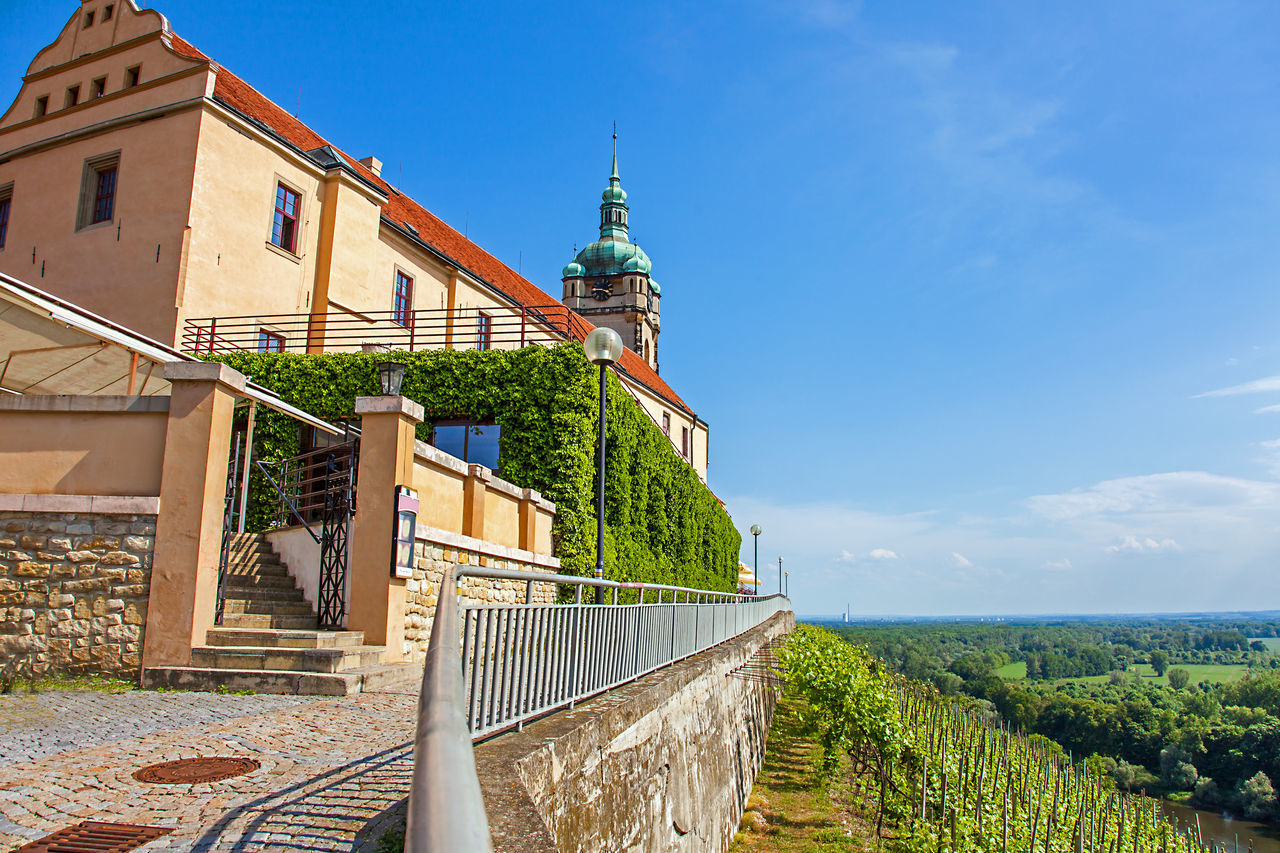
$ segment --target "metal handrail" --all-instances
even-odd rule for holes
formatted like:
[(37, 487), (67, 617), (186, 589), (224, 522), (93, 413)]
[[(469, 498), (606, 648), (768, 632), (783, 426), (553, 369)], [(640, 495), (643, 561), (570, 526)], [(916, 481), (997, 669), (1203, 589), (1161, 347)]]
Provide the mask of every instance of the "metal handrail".
[(320, 538), (296, 507), (283, 488), (273, 478), (262, 460), (255, 460), (255, 463), (268, 482), (275, 490), (288, 507), (293, 515), (304, 527), (315, 542), (320, 543)]
[(405, 847), (406, 851), (474, 851), (481, 853), (491, 851), (489, 827), (463, 708), (465, 688), (459, 661), (459, 612), (456, 594), (444, 594), (456, 581), (456, 565), (445, 570), (431, 635), (418, 710)]
[(592, 326), (561, 303), (543, 305), (493, 306), (484, 309), (464, 308), (421, 309), (404, 312), (397, 311), (341, 312), (229, 316), (188, 319), (183, 330), (181, 348), (190, 353), (209, 354), (248, 350), (291, 352), (354, 350), (383, 347), (410, 351), (436, 348), (485, 349), (504, 344), (519, 346), (583, 339)]
[[(582, 577), (457, 565), (447, 568), (440, 587), (420, 698), (405, 850), (415, 853), (490, 849), (487, 822), (470, 742), (510, 728), (633, 680), (752, 629), (776, 613), (791, 609), (783, 595), (755, 596), (666, 585), (609, 581)], [(463, 576), (526, 583), (524, 605), (460, 605), (458, 600)], [(578, 590), (574, 604), (532, 604), (533, 584), (574, 585)], [(582, 604), (582, 588), (591, 586), (613, 590), (613, 604)], [(637, 604), (616, 605), (617, 590), (639, 590)], [(648, 590), (656, 591), (657, 602), (644, 601)]]

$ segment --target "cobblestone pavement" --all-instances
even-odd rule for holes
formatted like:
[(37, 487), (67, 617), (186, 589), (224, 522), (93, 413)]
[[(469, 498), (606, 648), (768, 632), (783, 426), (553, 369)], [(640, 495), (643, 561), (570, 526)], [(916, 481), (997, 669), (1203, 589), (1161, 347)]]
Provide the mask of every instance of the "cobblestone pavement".
[(41, 693), (0, 695), (0, 767), (12, 761), (30, 761), (72, 749), (112, 742), (180, 727), (218, 722), (256, 712), (288, 707), (319, 700), (315, 697), (264, 695), (230, 695), (207, 693), (165, 693), (132, 690), (116, 693), (97, 691), (46, 691)]
[[(29, 697), (6, 697), (0, 704), (0, 748), (44, 753), (31, 759), (0, 757), (0, 849), (22, 844), (86, 819), (175, 827), (174, 832), (143, 847), (141, 851), (342, 851), (371, 849), (386, 830), (403, 819), (410, 775), (418, 684), (408, 683), (378, 691), (334, 699), (267, 696), (227, 696), (203, 693), (52, 693)], [(208, 755), (251, 757), (262, 765), (260, 769), (217, 783), (172, 785), (139, 783), (131, 777), (136, 769), (157, 762)], [(13, 701), (35, 700), (33, 709), (15, 711)], [(53, 741), (34, 743), (35, 732), (52, 732)]]

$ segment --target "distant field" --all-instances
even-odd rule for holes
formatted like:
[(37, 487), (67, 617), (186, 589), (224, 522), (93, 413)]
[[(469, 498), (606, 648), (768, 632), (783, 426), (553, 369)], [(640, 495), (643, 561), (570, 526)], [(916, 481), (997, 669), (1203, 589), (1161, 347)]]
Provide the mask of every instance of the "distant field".
[[(1247, 670), (1247, 666), (1242, 664), (1230, 665), (1200, 664), (1172, 664), (1189, 672), (1191, 684), (1197, 684), (1202, 681), (1208, 681), (1212, 683), (1225, 683), (1234, 681), (1243, 677)], [(1160, 684), (1167, 684), (1167, 676), (1157, 678), (1149, 664), (1136, 664), (1129, 669), (1138, 672), (1144, 679), (1148, 679)]]
[(1275, 653), (1280, 654), (1280, 638), (1276, 637), (1265, 637), (1261, 638), (1250, 638), (1251, 641), (1259, 641), (1266, 645), (1271, 653)]
[[(1208, 681), (1212, 683), (1225, 683), (1241, 679), (1247, 670), (1246, 665), (1184, 664), (1177, 664), (1188, 671), (1191, 684), (1197, 684), (1202, 681)], [(1026, 676), (1026, 661), (1016, 661), (996, 669), (996, 674), (1007, 680), (1023, 680)], [(1138, 674), (1144, 679), (1163, 685), (1167, 684), (1167, 677), (1157, 677), (1149, 664), (1135, 664), (1129, 668), (1128, 672)], [(1109, 680), (1109, 675), (1103, 675), (1057, 680), (1057, 684), (1077, 683), (1082, 684), (1093, 684), (1104, 683)]]
[(1015, 661), (1001, 667), (996, 670), (996, 674), (1004, 679), (1011, 680), (1021, 680), (1026, 678), (1026, 661)]

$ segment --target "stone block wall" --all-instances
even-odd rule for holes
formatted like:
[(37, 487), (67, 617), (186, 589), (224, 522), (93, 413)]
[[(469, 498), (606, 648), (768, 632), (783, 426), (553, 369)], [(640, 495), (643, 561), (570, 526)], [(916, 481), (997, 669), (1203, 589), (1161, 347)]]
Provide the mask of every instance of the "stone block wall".
[[(420, 539), (415, 543), (415, 565), (413, 575), (406, 583), (404, 655), (411, 660), (425, 660), (442, 578), (445, 570), (452, 564), (475, 565), (534, 573), (553, 573), (549, 570), (511, 556), (499, 557), (474, 549)], [(463, 603), (526, 604), (526, 583), (521, 581), (480, 578), (462, 578), (460, 599)], [(534, 584), (532, 603), (552, 604), (557, 599), (554, 584)]]
[(59, 673), (109, 673), (131, 678), (138, 677), (149, 593), (156, 515), (101, 513), (0, 511), (0, 669), (24, 675)]
[(587, 701), (481, 743), (474, 751), (496, 853), (586, 853), (603, 850), (643, 853), (723, 853), (729, 849), (763, 757), (778, 687), (757, 671), (768, 660), (765, 645), (785, 637), (794, 627), (794, 615), (788, 610), (737, 637)]

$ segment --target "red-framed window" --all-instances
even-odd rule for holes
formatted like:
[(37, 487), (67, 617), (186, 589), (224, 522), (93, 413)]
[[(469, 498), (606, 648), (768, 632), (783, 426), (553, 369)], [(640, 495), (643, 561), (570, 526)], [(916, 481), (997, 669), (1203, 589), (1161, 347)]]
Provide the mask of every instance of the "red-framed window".
[(414, 279), (397, 269), (394, 294), (393, 322), (406, 328), (411, 325), (413, 317), (413, 289)]
[(285, 349), (285, 339), (284, 335), (266, 330), (259, 330), (257, 351), (265, 353), (282, 353)]
[(687, 459), (690, 455), (691, 450), (690, 445), (690, 435), (688, 427), (682, 427), (681, 455)]
[(116, 191), (118, 166), (111, 165), (96, 171), (96, 182), (91, 220), (90, 225), (111, 220), (114, 212), (114, 198)]
[(7, 230), (11, 207), (11, 197), (7, 196), (0, 199), (0, 249), (4, 249), (7, 239)]
[(665, 435), (670, 436), (670, 429), (671, 425), (670, 420), (670, 414), (666, 412), (663, 412), (662, 417), (662, 430)]
[(482, 312), (478, 314), (477, 321), (476, 349), (480, 350), (487, 350), (491, 348), (492, 322), (492, 317)]
[(297, 225), (299, 210), (299, 195), (282, 183), (278, 183), (276, 195), (271, 241), (275, 245), (292, 253), (296, 251)]

